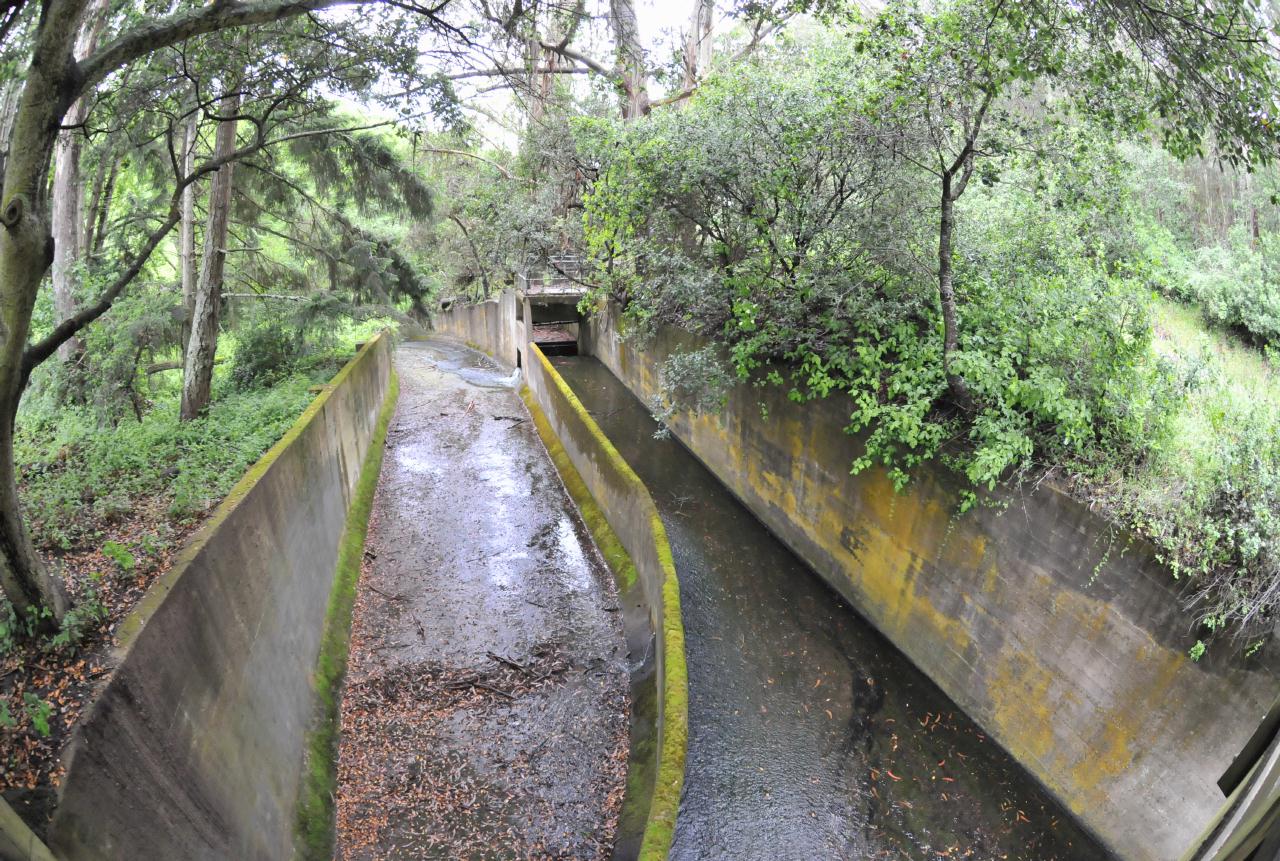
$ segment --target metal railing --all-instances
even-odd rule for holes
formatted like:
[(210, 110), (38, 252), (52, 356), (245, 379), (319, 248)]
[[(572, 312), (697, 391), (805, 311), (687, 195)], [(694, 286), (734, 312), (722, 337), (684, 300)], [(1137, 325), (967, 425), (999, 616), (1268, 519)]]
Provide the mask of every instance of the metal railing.
[(549, 258), (548, 265), (516, 273), (515, 282), (517, 290), (525, 295), (576, 295), (584, 293), (586, 289), (582, 282), (584, 267), (583, 257), (576, 255), (557, 255)]

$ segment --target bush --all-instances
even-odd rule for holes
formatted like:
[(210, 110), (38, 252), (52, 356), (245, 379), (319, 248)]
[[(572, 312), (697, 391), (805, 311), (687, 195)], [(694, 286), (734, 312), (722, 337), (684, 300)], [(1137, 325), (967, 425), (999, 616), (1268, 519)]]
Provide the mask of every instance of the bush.
[(1256, 345), (1280, 345), (1280, 243), (1268, 236), (1255, 247), (1243, 231), (1236, 230), (1227, 244), (1214, 244), (1188, 249), (1167, 230), (1155, 224), (1147, 223), (1140, 226), (1135, 252), (1139, 260), (1138, 268), (1150, 286), (1168, 296), (1197, 306), (1207, 323), (1237, 332)]
[(303, 346), (301, 341), (277, 322), (261, 323), (238, 334), (234, 353), (230, 378), (233, 385), (241, 391), (257, 387), (268, 386), (289, 375), (301, 354)]
[(686, 109), (623, 125), (587, 124), (580, 130), (586, 155), (599, 166), (586, 200), (586, 233), (602, 285), (623, 306), (638, 337), (658, 325), (676, 326), (710, 338), (720, 349), (670, 358), (663, 370), (667, 408), (713, 408), (724, 387), (725, 365), (736, 379), (784, 385), (798, 402), (844, 391), (853, 402), (848, 431), (866, 436), (865, 452), (852, 467), (884, 466), (900, 488), (920, 462), (941, 457), (977, 491), (1041, 464), (1095, 471), (1138, 460), (1149, 441), (1159, 435), (1176, 386), (1150, 351), (1151, 330), (1139, 283), (1113, 263), (1124, 203), (1111, 150), (1072, 131), (1071, 159), (1061, 162), (1038, 158), (1004, 163), (1005, 184), (974, 184), (961, 203), (955, 281), (961, 321), (954, 367), (967, 383), (977, 407), (972, 413), (953, 402), (942, 365), (941, 323), (936, 280), (918, 264), (939, 242), (933, 176), (886, 157), (850, 101), (867, 83), (855, 57), (838, 64), (804, 60), (775, 68), (749, 67), (707, 85)]

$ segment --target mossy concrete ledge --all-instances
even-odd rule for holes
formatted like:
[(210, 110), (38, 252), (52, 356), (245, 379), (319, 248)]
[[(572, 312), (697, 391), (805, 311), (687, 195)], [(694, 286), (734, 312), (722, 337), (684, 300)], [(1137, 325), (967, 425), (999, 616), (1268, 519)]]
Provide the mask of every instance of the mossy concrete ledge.
[[(652, 791), (638, 853), (642, 861), (659, 861), (668, 857), (683, 783), (688, 734), (688, 685), (679, 586), (664, 527), (647, 488), (616, 450), (556, 370), (534, 343), (526, 346), (526, 399), (541, 433), (575, 498), (575, 486), (579, 480), (594, 502), (584, 510), (590, 526), (597, 506), (612, 530), (604, 531), (594, 524), (592, 530), (604, 535), (602, 547), (625, 590), (631, 577), (648, 613), (649, 632), (654, 638), (657, 689), (656, 746), (652, 780), (628, 781), (630, 791)], [(565, 455), (572, 466), (571, 474), (560, 464)], [(638, 803), (629, 797), (626, 806)]]
[(59, 804), (48, 835), (50, 846), (61, 859), (232, 859), (274, 861), (292, 856), (307, 733), (316, 715), (315, 673), (332, 597), (342, 536), (366, 456), (376, 435), (392, 373), (392, 337), (386, 332), (368, 343), (329, 383), (282, 439), (243, 477), (176, 561), (120, 626), (114, 672), (74, 732)]
[(352, 617), (372, 506), (380, 475), (388, 426), (395, 410), (399, 392), (398, 377), (393, 370), (375, 430), (366, 455), (341, 539), (338, 563), (325, 620), (324, 633), (315, 673), (315, 712), (314, 724), (307, 737), (303, 782), (299, 798), (295, 857), (304, 861), (328, 861), (334, 854), (335, 804), (338, 745), (340, 722), (341, 690), (348, 663)]

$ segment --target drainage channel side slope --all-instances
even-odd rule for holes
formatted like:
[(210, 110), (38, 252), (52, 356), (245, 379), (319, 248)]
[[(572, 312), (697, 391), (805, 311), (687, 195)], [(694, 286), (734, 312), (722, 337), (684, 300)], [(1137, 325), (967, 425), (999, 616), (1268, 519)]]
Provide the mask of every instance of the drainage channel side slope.
[(339, 730), (339, 709), (349, 653), (351, 624), (373, 500), (381, 470), (387, 431), (399, 397), (399, 376), (392, 369), (386, 394), (347, 516), (340, 544), (338, 563), (325, 620), (323, 637), (314, 677), (316, 708), (313, 726), (307, 735), (302, 784), (298, 802), (294, 857), (300, 861), (327, 861), (333, 857), (334, 844), (336, 777)]
[(156, 582), (118, 629), (117, 667), (78, 725), (48, 842), (61, 859), (177, 858), (213, 861), (230, 858), (269, 861), (290, 856), (306, 733), (315, 710), (312, 680), (337, 562), (340, 537), (360, 467), (372, 442), (391, 373), (391, 335), (385, 332), (370, 342), (337, 374), (291, 428), (236, 485), (165, 576)]
[(523, 858), (609, 858), (626, 776), (628, 671), (616, 589), (514, 392), (512, 378), (477, 353), (441, 339), (402, 345), (396, 356), (401, 388), (374, 503), (357, 595), (341, 709), (337, 798), (337, 857), (342, 859)]
[(673, 836), (683, 781), (687, 743), (688, 687), (678, 581), (664, 527), (648, 490), (584, 408), (536, 344), (528, 344), (526, 403), (569, 491), (583, 511), (622, 588), (632, 666), (632, 752), (618, 858), (638, 856), (648, 861), (667, 858)]

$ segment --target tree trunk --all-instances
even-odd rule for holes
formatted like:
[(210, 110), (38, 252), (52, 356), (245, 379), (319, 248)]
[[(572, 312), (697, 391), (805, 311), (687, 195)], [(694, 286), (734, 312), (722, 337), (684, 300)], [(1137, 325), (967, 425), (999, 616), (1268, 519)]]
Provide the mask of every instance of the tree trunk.
[(119, 169), (120, 157), (118, 153), (113, 153), (111, 165), (105, 183), (100, 205), (95, 216), (97, 221), (93, 240), (88, 247), (89, 256), (96, 256), (102, 252)]
[(647, 75), (644, 65), (644, 54), (633, 0), (610, 0), (610, 16), (617, 52), (617, 67), (623, 86), (625, 101), (623, 108), (623, 118), (629, 120), (647, 115), (651, 109), (647, 87)]
[[(226, 164), (217, 170), (210, 185), (204, 252), (196, 287), (190, 323), (191, 329), (185, 357), (180, 417), (183, 421), (194, 419), (205, 409), (210, 399), (212, 376), (217, 345), (218, 316), (225, 262), (233, 173), (233, 164)], [(216, 132), (214, 159), (225, 158), (235, 151), (239, 95), (228, 95), (221, 100), (221, 115), (231, 119), (220, 119)]]
[[(184, 354), (188, 345), (194, 311), (197, 271), (195, 248), (195, 182), (186, 186), (182, 193), (179, 244), (179, 258), (184, 317), (181, 329), (181, 343)], [(186, 126), (183, 144), (181, 169), (184, 177), (190, 175), (194, 166), (194, 157), (198, 127), (199, 112), (194, 110)]]
[(712, 33), (715, 7), (714, 0), (695, 0), (684, 51), (684, 73), (683, 86), (686, 91), (692, 91), (707, 73), (712, 59)]
[[(554, 80), (562, 56), (556, 52), (543, 48), (539, 38), (533, 37), (527, 41), (526, 62), (529, 69), (528, 87), (530, 100), (528, 114), (529, 125), (534, 128), (547, 113), (548, 106), (554, 87)], [(547, 31), (547, 42), (558, 43), (562, 37), (554, 25)]]
[(0, 183), (3, 179), (8, 150), (22, 88), (22, 79), (11, 79), (0, 84)]
[[(54, 249), (51, 274), (55, 319), (60, 321), (74, 315), (77, 305), (75, 296), (77, 281), (75, 267), (82, 257), (83, 249), (80, 240), (82, 235), (81, 186), (80, 164), (82, 147), (79, 131), (67, 131), (60, 134), (55, 152), (51, 202)], [(78, 356), (84, 347), (78, 337), (72, 337), (59, 346), (57, 353), (59, 359), (64, 362)], [(83, 121), (83, 101), (76, 103), (68, 115), (68, 121), (76, 123)]]
[[(82, 238), (84, 227), (81, 163), (84, 136), (81, 129), (73, 128), (59, 134), (55, 148), (51, 206), (54, 253), (51, 273), (56, 321), (71, 317), (78, 310), (75, 296), (77, 283), (75, 268), (83, 256)], [(106, 0), (91, 0), (73, 50), (76, 61), (84, 59), (95, 49), (105, 18)], [(72, 105), (63, 122), (66, 126), (81, 126), (88, 116), (88, 105), (85, 99), (79, 99)], [(83, 346), (79, 338), (73, 337), (60, 345), (57, 352), (59, 359), (65, 362), (81, 353)]]
[(27, 375), (23, 359), (35, 298), (53, 256), (47, 180), (59, 126), (72, 101), (74, 75), (73, 50), (85, 0), (47, 0), (15, 117), (0, 199), (0, 586), (20, 616), (33, 617), (41, 629), (53, 630), (68, 606), (59, 581), (41, 564), (21, 514), (13, 453), (14, 422)]
[(944, 329), (943, 355), (942, 360), (945, 376), (956, 403), (965, 409), (972, 409), (972, 398), (964, 379), (952, 369), (951, 359), (958, 346), (958, 325), (956, 303), (953, 285), (952, 258), (952, 237), (954, 226), (954, 197), (952, 187), (952, 175), (944, 173), (942, 178), (941, 210), (939, 226), (938, 263), (938, 282)]
[(84, 209), (84, 228), (81, 240), (81, 248), (87, 259), (93, 253), (95, 229), (106, 183), (107, 174), (114, 156), (113, 152), (109, 149), (104, 149), (100, 154), (93, 181), (89, 191), (89, 196), (87, 204)]

